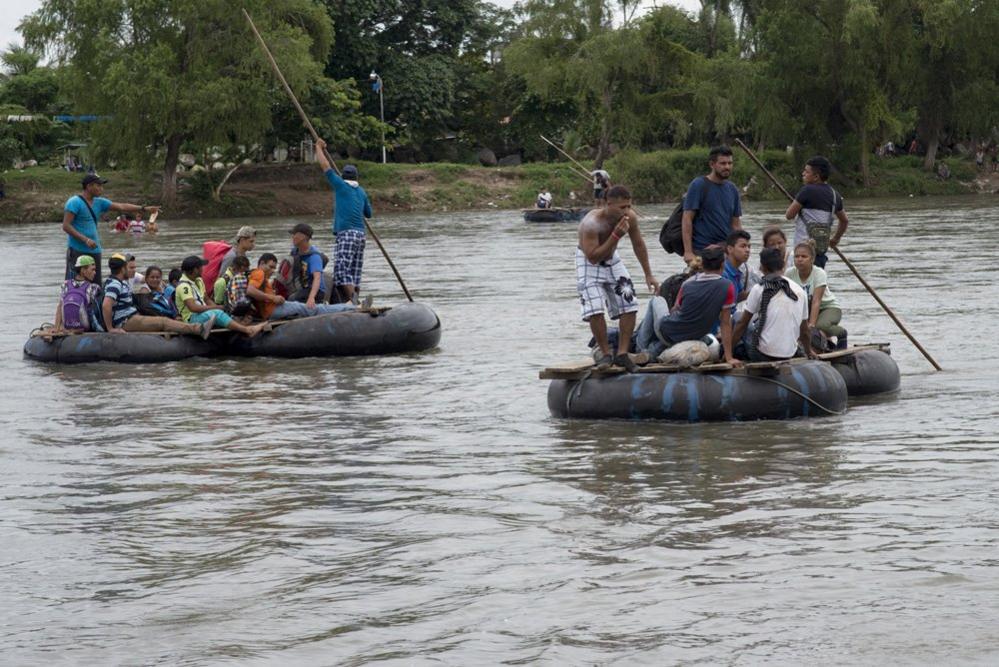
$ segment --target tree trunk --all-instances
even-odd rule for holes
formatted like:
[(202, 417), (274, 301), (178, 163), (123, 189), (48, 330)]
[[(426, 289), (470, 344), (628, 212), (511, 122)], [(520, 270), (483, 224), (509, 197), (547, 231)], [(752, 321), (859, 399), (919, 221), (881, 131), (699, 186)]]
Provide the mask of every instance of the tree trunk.
[(221, 191), (229, 179), (237, 169), (241, 166), (242, 162), (237, 162), (234, 166), (227, 171), (222, 178), (217, 187), (212, 187), (212, 196), (214, 201), (221, 203)]
[(868, 144), (868, 135), (867, 128), (862, 125), (860, 131), (860, 164), (863, 183), (865, 187), (871, 187), (870, 170), (870, 152)]
[(177, 184), (177, 169), (182, 139), (181, 135), (173, 135), (167, 139), (166, 146), (167, 150), (164, 165), (162, 189), (162, 204), (167, 205), (172, 205), (176, 202)]
[(595, 169), (602, 169), (604, 160), (609, 157), (610, 147), (610, 135), (611, 131), (610, 120), (612, 111), (611, 104), (611, 95), (610, 90), (605, 89), (601, 96), (601, 101), (603, 110), (600, 134), (597, 153), (595, 157)]
[(933, 130), (928, 139), (926, 147), (926, 153), (923, 166), (926, 171), (933, 171), (935, 167), (935, 161), (939, 146), (939, 132)]

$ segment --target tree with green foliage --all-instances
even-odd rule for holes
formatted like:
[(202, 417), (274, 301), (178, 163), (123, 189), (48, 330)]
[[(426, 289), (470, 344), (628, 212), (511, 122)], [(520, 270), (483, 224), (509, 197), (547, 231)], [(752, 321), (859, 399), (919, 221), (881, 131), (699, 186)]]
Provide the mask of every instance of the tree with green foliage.
[[(370, 72), (376, 71), (384, 82), (385, 121), (392, 125), (397, 141), (428, 146), (444, 132), (459, 129), (466, 110), (484, 103), (482, 93), (490, 88), (480, 78), (503, 30), (509, 27), (508, 13), (480, 0), (423, 0), (416, 2), (399, 0), (323, 0), (334, 25), (335, 41), (326, 68), (327, 75), (336, 78), (351, 78), (368, 86)], [(374, 117), (380, 113), (378, 95), (369, 92), (361, 98), (362, 110)]]
[[(40, 9), (23, 21), (21, 28), (29, 47), (46, 50), (65, 70), (67, 89), (76, 113), (96, 114), (108, 118), (93, 129), (97, 153), (125, 164), (146, 165), (159, 157), (163, 175), (162, 199), (169, 204), (175, 198), (178, 160), (183, 146), (204, 147), (255, 143), (271, 127), (274, 102), (283, 96), (240, 11), (243, 6), (253, 15), (293, 88), (302, 90), (319, 78), (331, 46), (332, 30), (324, 9), (310, 0), (247, 0), (243, 4), (221, 0), (44, 0)], [(331, 109), (342, 103), (337, 97), (328, 100)]]

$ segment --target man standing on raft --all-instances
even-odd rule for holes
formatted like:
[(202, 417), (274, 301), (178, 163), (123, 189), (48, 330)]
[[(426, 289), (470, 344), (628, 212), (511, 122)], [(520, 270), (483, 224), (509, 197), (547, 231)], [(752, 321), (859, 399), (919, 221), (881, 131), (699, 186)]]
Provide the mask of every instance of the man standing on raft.
[(348, 164), (344, 167), (342, 177), (336, 173), (326, 156), (326, 143), (320, 138), (316, 143), (318, 163), (334, 192), (334, 210), (333, 233), (335, 237), (334, 254), (334, 285), (339, 301), (357, 303), (357, 293), (360, 287), (365, 243), (365, 218), (372, 218), (372, 208), (365, 190), (359, 185), (357, 167)]
[[(646, 284), (654, 294), (659, 288), (650, 268), (647, 249), (637, 224), (637, 216), (631, 207), (631, 193), (626, 187), (618, 185), (607, 190), (605, 205), (588, 213), (579, 226), (576, 259), (577, 287), (581, 300), (582, 319), (588, 323), (601, 353), (596, 367), (603, 369), (615, 364), (633, 372), (636, 365), (627, 354), (635, 327), (638, 304), (632, 280), (617, 251), (618, 242), (627, 234), (630, 238), (634, 252), (642, 267)], [(605, 308), (612, 319), (620, 319), (617, 354), (613, 357), (609, 346), (606, 321), (604, 317)]]

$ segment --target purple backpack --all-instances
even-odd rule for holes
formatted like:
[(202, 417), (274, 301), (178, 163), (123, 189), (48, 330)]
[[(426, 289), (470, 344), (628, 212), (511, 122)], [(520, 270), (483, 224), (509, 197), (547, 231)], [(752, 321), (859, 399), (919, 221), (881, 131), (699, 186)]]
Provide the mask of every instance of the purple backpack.
[(90, 330), (88, 293), (92, 283), (85, 281), (78, 283), (69, 279), (66, 283), (66, 290), (61, 303), (63, 319), (63, 326), (67, 329), (85, 331)]

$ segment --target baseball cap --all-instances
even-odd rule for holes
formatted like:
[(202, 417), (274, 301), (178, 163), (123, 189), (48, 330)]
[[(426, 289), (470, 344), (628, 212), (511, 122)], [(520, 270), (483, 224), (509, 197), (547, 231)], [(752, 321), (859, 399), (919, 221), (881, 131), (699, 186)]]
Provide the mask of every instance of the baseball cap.
[(182, 261), (181, 268), (183, 272), (187, 273), (197, 268), (208, 264), (208, 261), (196, 255), (192, 255), (187, 257)]
[(347, 164), (343, 169), (342, 174), (343, 178), (347, 179), (356, 180), (358, 179), (359, 174), (356, 166), (351, 164)]
[(243, 238), (252, 238), (256, 236), (256, 230), (251, 226), (246, 225), (241, 227), (240, 227), (235, 237), (237, 240)]
[(94, 257), (87, 255), (80, 255), (76, 260), (75, 264), (75, 268), (82, 268), (88, 266), (97, 265)]
[(287, 231), (290, 234), (302, 233), (311, 239), (313, 236), (313, 228), (309, 224), (303, 223), (299, 223)]
[(90, 184), (96, 182), (103, 184), (107, 184), (108, 180), (102, 178), (95, 173), (91, 173), (86, 175), (82, 180), (82, 186), (85, 187)]

